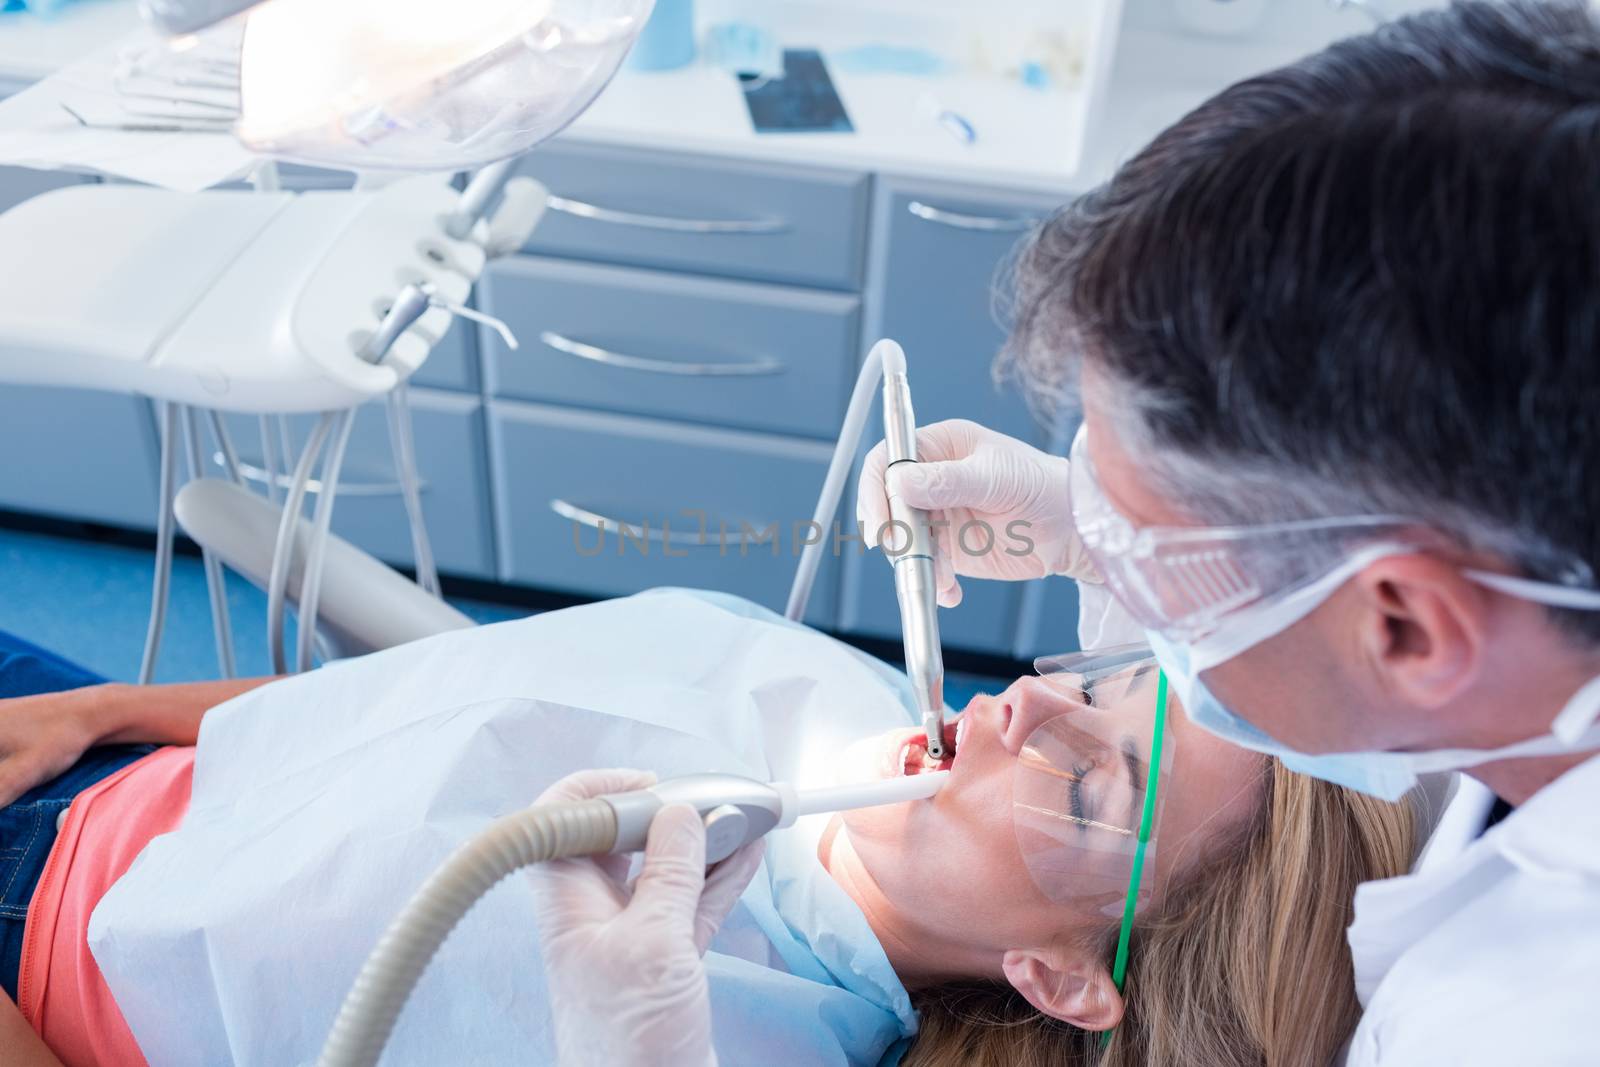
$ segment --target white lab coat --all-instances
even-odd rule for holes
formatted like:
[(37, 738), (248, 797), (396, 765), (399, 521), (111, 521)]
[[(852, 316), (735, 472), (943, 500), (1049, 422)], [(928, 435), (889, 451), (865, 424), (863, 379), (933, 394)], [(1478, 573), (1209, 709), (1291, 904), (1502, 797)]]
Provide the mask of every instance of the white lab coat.
[(1423, 1064), (1564, 1067), (1600, 1065), (1600, 755), (1561, 776), (1452, 858), (1432, 854), (1417, 874), (1363, 885), (1356, 895), (1356, 919), (1348, 933), (1355, 960), (1357, 989), (1366, 1010), (1351, 1045), (1345, 1067), (1410, 1067)]
[[(1355, 920), (1349, 931), (1358, 993), (1365, 1011), (1349, 1048), (1345, 1067), (1513, 1067), (1600, 1067), (1600, 756), (1596, 756), (1547, 786), (1495, 827), (1478, 836), (1492, 794), (1465, 778), (1413, 875), (1361, 885), (1355, 899)], [(1100, 585), (1080, 584), (1080, 644), (1086, 649), (1142, 640), (1141, 630)]]

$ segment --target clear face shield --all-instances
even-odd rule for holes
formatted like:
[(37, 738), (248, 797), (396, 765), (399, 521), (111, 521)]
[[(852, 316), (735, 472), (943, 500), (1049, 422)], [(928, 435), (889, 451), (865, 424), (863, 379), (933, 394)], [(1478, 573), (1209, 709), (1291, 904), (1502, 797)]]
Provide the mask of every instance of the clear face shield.
[(263, 154), (354, 169), (464, 170), (521, 153), (565, 127), (590, 104), (615, 73), (651, 11), (653, 0), (460, 0), (446, 5), (425, 0), (270, 0), (255, 4), (232, 0), (143, 0), (146, 16), (159, 28), (178, 33), (200, 31), (201, 37), (179, 37), (163, 48), (165, 61), (150, 56), (140, 62), (179, 91), (206, 84), (208, 117), (232, 109), (235, 133), (246, 146)]
[(1035, 665), (1042, 680), (1075, 707), (1038, 725), (1023, 744), (1013, 774), (1013, 821), (1018, 845), (1033, 882), (1048, 900), (1085, 914), (1128, 917), (1154, 900), (1156, 883), (1147, 873), (1153, 867), (1165, 791), (1159, 785), (1172, 774), (1176, 750), (1165, 730), (1165, 684), (1149, 649), (1142, 646), (1040, 658)]

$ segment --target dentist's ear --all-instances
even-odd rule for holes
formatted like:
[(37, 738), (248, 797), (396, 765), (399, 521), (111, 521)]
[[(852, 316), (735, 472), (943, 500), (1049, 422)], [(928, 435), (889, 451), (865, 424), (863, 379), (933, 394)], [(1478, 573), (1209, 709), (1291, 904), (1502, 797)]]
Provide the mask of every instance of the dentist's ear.
[(1352, 579), (1367, 608), (1356, 630), (1367, 658), (1382, 673), (1386, 690), (1416, 707), (1435, 708), (1446, 706), (1474, 681), (1482, 666), (1490, 629), (1489, 599), (1484, 590), (1462, 574), (1457, 566), (1420, 554), (1379, 559)]
[(1099, 1032), (1109, 1030), (1119, 1024), (1124, 1011), (1124, 1003), (1107, 967), (1103, 963), (1086, 961), (1060, 949), (1044, 950), (1009, 950), (1003, 955), (1002, 968), (1006, 979), (1037, 1011), (1084, 1030)]

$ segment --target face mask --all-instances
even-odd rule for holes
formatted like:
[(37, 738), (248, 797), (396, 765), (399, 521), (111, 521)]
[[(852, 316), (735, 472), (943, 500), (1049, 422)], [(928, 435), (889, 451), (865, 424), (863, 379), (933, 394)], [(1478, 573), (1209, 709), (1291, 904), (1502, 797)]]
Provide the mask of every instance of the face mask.
[[(1377, 559), (1415, 550), (1397, 544), (1376, 544), (1355, 553), (1323, 578), (1281, 600), (1249, 606), (1226, 620), (1221, 628), (1192, 645), (1175, 644), (1152, 630), (1147, 635), (1157, 661), (1181, 699), (1188, 719), (1206, 730), (1241, 747), (1277, 757), (1292, 770), (1394, 802), (1415, 785), (1420, 774), (1461, 769), (1503, 759), (1558, 754), (1600, 748), (1600, 676), (1581, 687), (1558, 714), (1546, 734), (1496, 749), (1453, 749), (1418, 752), (1354, 752), (1304, 754), (1277, 741), (1228, 708), (1204, 685), (1201, 674), (1288, 628), (1322, 604), (1345, 581)], [(1552, 606), (1600, 611), (1600, 593), (1471, 570), (1464, 572), (1473, 580), (1502, 592)]]

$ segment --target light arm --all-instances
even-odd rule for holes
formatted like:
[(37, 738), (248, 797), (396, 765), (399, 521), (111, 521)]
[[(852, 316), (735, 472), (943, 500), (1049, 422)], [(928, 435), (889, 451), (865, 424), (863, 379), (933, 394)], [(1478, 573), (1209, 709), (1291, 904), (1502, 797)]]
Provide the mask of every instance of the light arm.
[(28, 1024), (16, 1004), (4, 993), (0, 993), (0, 1067), (63, 1067), (62, 1061), (52, 1052)]
[(147, 742), (161, 744), (192, 745), (197, 740), (200, 722), (210, 708), (272, 679), (261, 678), (140, 687), (115, 683), (0, 700), (0, 805), (8, 804), (33, 787), (50, 780), (73, 765), (87, 749), (99, 744)]
[(269, 677), (145, 686), (112, 683), (76, 691), (94, 744), (137, 743), (143, 742), (176, 745), (193, 745), (196, 741), (201, 720), (211, 708), (273, 680)]

